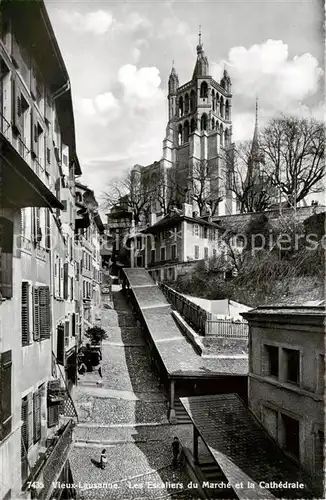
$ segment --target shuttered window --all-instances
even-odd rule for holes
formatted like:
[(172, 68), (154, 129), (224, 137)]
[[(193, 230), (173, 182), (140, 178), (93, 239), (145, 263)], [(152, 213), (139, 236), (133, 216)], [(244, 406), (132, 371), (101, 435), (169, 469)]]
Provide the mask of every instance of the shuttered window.
[(49, 428), (54, 426), (58, 424), (59, 422), (59, 405), (52, 405), (54, 406), (49, 406), (47, 409), (47, 424)]
[(59, 325), (57, 328), (57, 362), (62, 365), (64, 365), (64, 337), (65, 333), (63, 325)]
[(64, 263), (64, 273), (63, 286), (64, 284), (63, 291), (63, 297), (66, 301), (68, 298), (68, 279), (69, 281), (68, 272), (68, 263)]
[(27, 456), (28, 452), (28, 438), (29, 434), (28, 425), (28, 402), (27, 396), (22, 399), (21, 408), (21, 418), (22, 422), (21, 431), (21, 467), (22, 481), (26, 480), (28, 473), (28, 460)]
[(0, 441), (4, 439), (11, 431), (12, 427), (11, 402), (11, 398), (12, 360), (12, 353), (10, 350), (0, 354)]
[(50, 338), (51, 334), (51, 320), (50, 297), (50, 292), (49, 287), (45, 286), (38, 287), (33, 287), (33, 338), (35, 341), (44, 340)]
[(71, 325), (72, 332), (72, 336), (76, 336), (76, 316), (74, 312), (72, 315), (72, 327)]
[(12, 298), (13, 294), (12, 288), (13, 286), (13, 255), (12, 257), (13, 249), (13, 222), (8, 219), (4, 217), (0, 217), (0, 292), (4, 298)]
[(15, 77), (12, 81), (12, 114), (13, 130), (16, 135), (21, 134), (22, 132), (22, 121), (21, 98), (21, 93), (16, 80)]
[(39, 390), (33, 394), (33, 440), (34, 444), (38, 442), (41, 438), (41, 393)]
[(39, 308), (40, 330), (40, 339), (42, 340), (50, 338), (51, 334), (51, 321), (50, 298), (50, 292), (49, 287), (43, 286), (38, 288), (39, 296)]
[(70, 327), (70, 323), (69, 321), (65, 321), (64, 333), (65, 337), (65, 346), (67, 347), (69, 344), (69, 339), (70, 333), (69, 331)]
[(45, 245), (46, 249), (50, 249), (51, 247), (51, 243), (50, 224), (50, 213), (49, 209), (45, 209)]
[(21, 311), (21, 317), (22, 345), (24, 346), (29, 345), (30, 341), (30, 335), (29, 312), (29, 282), (22, 282)]
[(33, 337), (34, 341), (39, 341), (40, 339), (40, 319), (39, 300), (39, 295), (37, 287), (33, 287)]

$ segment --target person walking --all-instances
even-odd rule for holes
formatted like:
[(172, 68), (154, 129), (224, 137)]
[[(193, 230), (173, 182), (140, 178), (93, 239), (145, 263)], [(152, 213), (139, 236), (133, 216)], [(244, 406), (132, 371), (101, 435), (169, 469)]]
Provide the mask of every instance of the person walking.
[(175, 436), (173, 442), (172, 442), (173, 460), (172, 465), (175, 469), (177, 467), (178, 463), (178, 458), (180, 450), (180, 443), (178, 437)]
[(100, 459), (100, 463), (101, 469), (105, 469), (107, 461), (107, 459), (106, 450), (104, 449), (103, 448)]

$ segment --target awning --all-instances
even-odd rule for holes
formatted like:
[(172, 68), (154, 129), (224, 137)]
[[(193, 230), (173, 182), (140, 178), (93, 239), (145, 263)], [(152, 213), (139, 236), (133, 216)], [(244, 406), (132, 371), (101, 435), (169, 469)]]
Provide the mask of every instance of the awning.
[[(286, 457), (282, 451), (271, 438), (236, 393), (219, 395), (179, 398), (205, 444), (240, 500), (255, 500), (279, 498), (315, 498), (303, 475), (302, 470)], [(271, 482), (286, 484), (297, 484), (297, 487), (291, 487), (267, 486)], [(304, 488), (300, 488), (299, 484), (304, 484)]]
[(24, 207), (49, 207), (63, 209), (65, 208), (56, 197), (31, 168), (6, 138), (0, 133), (0, 163), (2, 191), (1, 194), (1, 202), (4, 207), (8, 206)]

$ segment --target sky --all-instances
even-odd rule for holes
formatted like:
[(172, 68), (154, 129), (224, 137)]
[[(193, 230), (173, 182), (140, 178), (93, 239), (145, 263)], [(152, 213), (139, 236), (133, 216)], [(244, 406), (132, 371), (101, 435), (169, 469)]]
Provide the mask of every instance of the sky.
[(214, 0), (146, 0), (142, 1), (44, 0), (71, 80), (76, 132), (77, 152), (83, 173), (82, 181), (89, 185), (99, 199), (112, 180), (121, 176), (135, 164), (147, 165), (162, 158), (162, 143), (167, 123), (167, 84), (173, 60), (181, 86), (191, 79), (196, 57), (199, 25), (201, 25), (203, 46), (210, 64), (210, 73), (218, 81), (225, 66), (232, 80), (232, 115), (234, 140), (251, 139), (254, 127), (256, 95), (259, 100), (259, 127), (263, 127), (270, 118), (282, 112), (324, 119), (323, 98), (324, 48), (323, 35), (324, 6), (321, 0)]

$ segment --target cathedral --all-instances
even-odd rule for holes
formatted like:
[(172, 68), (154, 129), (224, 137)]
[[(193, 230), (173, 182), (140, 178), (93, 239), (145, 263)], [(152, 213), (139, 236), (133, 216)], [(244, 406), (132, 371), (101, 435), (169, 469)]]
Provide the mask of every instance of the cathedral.
[(155, 187), (156, 196), (150, 196), (151, 212), (164, 215), (171, 206), (179, 206), (184, 202), (191, 204), (194, 210), (199, 216), (209, 213), (214, 216), (235, 213), (235, 201), (228, 186), (228, 173), (229, 163), (228, 158), (232, 158), (232, 89), (230, 77), (225, 68), (220, 82), (215, 81), (210, 74), (209, 62), (204, 50), (200, 34), (197, 48), (197, 56), (191, 80), (180, 86), (177, 70), (173, 64), (168, 83), (168, 114), (169, 118), (163, 143), (163, 155), (161, 160), (145, 167), (137, 165), (132, 169), (143, 185), (150, 186), (148, 193)]

